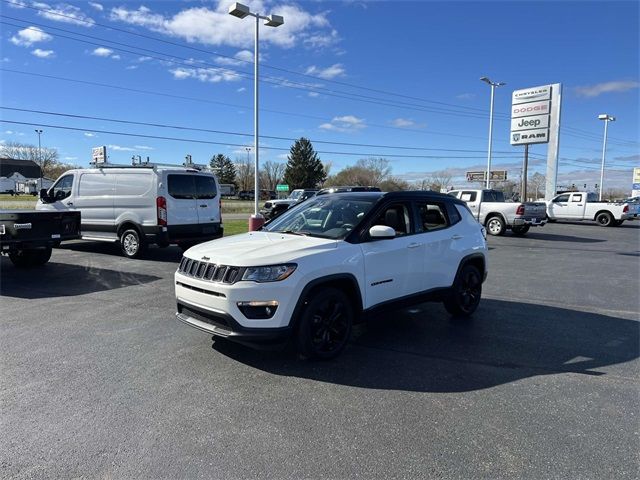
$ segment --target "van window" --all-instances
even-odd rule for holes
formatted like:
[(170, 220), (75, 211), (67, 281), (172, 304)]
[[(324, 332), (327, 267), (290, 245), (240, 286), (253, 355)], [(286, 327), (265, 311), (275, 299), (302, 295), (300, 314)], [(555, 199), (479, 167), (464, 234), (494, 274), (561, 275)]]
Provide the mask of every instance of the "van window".
[(123, 173), (116, 176), (116, 181), (115, 192), (116, 196), (142, 196), (147, 193), (151, 189), (153, 177), (150, 173)]
[(108, 196), (113, 195), (113, 191), (115, 180), (114, 174), (92, 173), (81, 173), (78, 189), (78, 196)]
[(176, 199), (194, 199), (196, 195), (194, 177), (194, 175), (169, 174), (168, 177), (168, 191), (170, 196)]
[(203, 176), (199, 175), (195, 177), (196, 191), (196, 195), (198, 199), (212, 199), (216, 197), (217, 193), (216, 184), (214, 178), (210, 176)]
[(73, 182), (73, 175), (67, 175), (60, 178), (52, 188), (51, 190), (51, 194), (55, 199), (57, 201), (62, 200), (70, 196)]

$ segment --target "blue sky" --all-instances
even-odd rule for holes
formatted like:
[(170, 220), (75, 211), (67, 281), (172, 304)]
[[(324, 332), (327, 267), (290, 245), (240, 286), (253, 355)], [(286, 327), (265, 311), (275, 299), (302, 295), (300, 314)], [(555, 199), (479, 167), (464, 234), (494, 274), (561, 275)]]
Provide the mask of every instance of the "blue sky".
[[(603, 112), (618, 117), (609, 130), (607, 186), (630, 187), (632, 167), (639, 166), (639, 2), (523, 2), (298, 2), (262, 0), (248, 3), (254, 11), (284, 15), (285, 25), (276, 29), (261, 26), (261, 160), (285, 161), (291, 138), (309, 137), (334, 173), (366, 156), (381, 156), (392, 160), (393, 173), (408, 180), (419, 180), (436, 170), (449, 169), (457, 185), (464, 184), (461, 173), (486, 166), (489, 87), (478, 80), (482, 75), (508, 84), (496, 91), (493, 165), (508, 169), (513, 179), (519, 174), (523, 148), (509, 146), (508, 117), (512, 90), (553, 83), (563, 83), (560, 183), (593, 184), (598, 182), (603, 124), (596, 117)], [(230, 2), (42, 2), (27, 0), (1, 0), (1, 103), (3, 107), (220, 131), (224, 133), (155, 127), (3, 109), (0, 118), (26, 124), (0, 124), (0, 140), (37, 143), (34, 128), (43, 128), (42, 145), (58, 148), (62, 161), (87, 166), (92, 146), (106, 145), (112, 162), (127, 163), (132, 155), (150, 156), (153, 161), (178, 164), (189, 153), (197, 163), (205, 163), (216, 152), (238, 158), (247, 155), (243, 146), (252, 144), (252, 137), (232, 134), (253, 132), (253, 21), (225, 14)], [(532, 146), (532, 171), (544, 171), (545, 146)], [(174, 141), (114, 134), (105, 131), (181, 139)], [(218, 144), (195, 143), (188, 139)]]

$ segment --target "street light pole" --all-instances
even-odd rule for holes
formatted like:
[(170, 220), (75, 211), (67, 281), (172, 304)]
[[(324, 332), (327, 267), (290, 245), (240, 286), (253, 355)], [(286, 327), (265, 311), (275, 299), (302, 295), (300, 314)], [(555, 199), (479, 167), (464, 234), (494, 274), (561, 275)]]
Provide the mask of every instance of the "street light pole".
[(490, 177), (492, 154), (492, 144), (493, 124), (493, 120), (494, 98), (495, 87), (506, 85), (506, 83), (502, 82), (493, 82), (487, 77), (481, 77), (480, 80), (490, 85), (491, 89), (490, 104), (489, 136), (488, 153), (487, 167), (486, 176), (486, 188), (489, 189), (490, 187)]
[(40, 186), (38, 190), (38, 191), (42, 189), (43, 181), (43, 166), (41, 150), (41, 135), (44, 131), (40, 129), (36, 129), (35, 132), (37, 133), (38, 137), (38, 154), (40, 166)]
[(264, 222), (264, 218), (259, 214), (259, 200), (260, 196), (259, 185), (259, 20), (265, 20), (265, 26), (278, 27), (284, 23), (283, 17), (276, 15), (263, 16), (258, 13), (251, 12), (248, 6), (236, 2), (229, 8), (228, 13), (241, 19), (250, 16), (254, 17), (256, 21), (255, 25), (254, 44), (254, 159), (255, 163), (254, 200), (254, 213), (251, 217), (249, 223), (249, 230), (256, 230), (260, 228)]
[(604, 179), (605, 159), (607, 138), (608, 122), (615, 121), (615, 117), (607, 114), (602, 114), (597, 117), (605, 122), (604, 129), (604, 136), (602, 154), (601, 170), (599, 190), (599, 201), (602, 201), (603, 188), (604, 184)]

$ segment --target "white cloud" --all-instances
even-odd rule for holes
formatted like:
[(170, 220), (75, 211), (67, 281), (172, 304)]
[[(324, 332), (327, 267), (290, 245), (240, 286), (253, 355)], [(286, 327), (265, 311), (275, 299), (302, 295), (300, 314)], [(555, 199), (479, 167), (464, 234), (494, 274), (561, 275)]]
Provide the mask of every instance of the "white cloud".
[(328, 80), (336, 78), (345, 76), (345, 70), (342, 64), (335, 64), (325, 69), (314, 66), (307, 67), (306, 74), (315, 76), (324, 79)]
[(39, 58), (51, 58), (55, 56), (55, 52), (52, 50), (43, 50), (38, 48), (34, 50), (30, 53), (35, 56)]
[(109, 57), (113, 54), (113, 50), (103, 47), (99, 47), (94, 49), (90, 54), (96, 56), (101, 57)]
[[(253, 52), (248, 50), (241, 50), (236, 53), (233, 58), (225, 57), (219, 57), (214, 60), (217, 64), (229, 66), (251, 66), (253, 63)], [(264, 61), (264, 57), (262, 54), (259, 55), (260, 61)]]
[(115, 151), (135, 151), (135, 149), (130, 147), (121, 146), (119, 145), (110, 144), (106, 146), (108, 147), (108, 148)]
[(586, 86), (579, 86), (574, 88), (577, 95), (589, 98), (596, 97), (604, 93), (623, 92), (640, 87), (640, 82), (636, 81), (612, 81)]
[(239, 93), (246, 91), (246, 88), (245, 87), (241, 87), (236, 90)]
[(116, 54), (117, 55), (113, 55), (112, 54), (111, 59), (117, 60), (120, 60), (121, 59), (120, 55)]
[(347, 115), (345, 116), (334, 117), (330, 123), (321, 124), (318, 128), (329, 131), (345, 132), (353, 132), (361, 130), (365, 128), (366, 124), (364, 123), (364, 119), (359, 118), (352, 115)]
[(393, 126), (399, 128), (423, 128), (426, 126), (423, 124), (415, 122), (409, 118), (395, 118), (389, 122)]
[(138, 68), (138, 65), (128, 65), (128, 66), (124, 68), (127, 70), (134, 70)]
[(6, 3), (6, 5), (12, 8), (18, 9), (22, 9), (27, 7), (28, 6), (27, 2), (26, 2), (22, 0), (12, 0), (12, 2), (10, 3)]
[(68, 161), (74, 161), (78, 159), (78, 157), (72, 156), (67, 156), (63, 158), (63, 160)]
[(180, 67), (175, 69), (169, 70), (173, 77), (180, 80), (190, 78), (196, 79), (202, 82), (218, 83), (225, 81), (238, 81), (242, 79), (237, 73), (223, 68), (190, 68)]
[(141, 63), (144, 62), (148, 61), (152, 59), (152, 57), (144, 56), (137, 58), (137, 61)]
[(463, 93), (458, 95), (457, 94), (456, 98), (462, 100), (470, 100), (475, 98), (476, 96), (476, 94), (472, 93)]
[(42, 2), (33, 2), (33, 7), (40, 9), (37, 14), (42, 17), (49, 19), (49, 20), (78, 25), (86, 27), (92, 27), (95, 22), (79, 8), (73, 5), (63, 3), (59, 4), (54, 7)]
[(89, 5), (95, 9), (99, 11), (103, 11), (104, 9), (103, 5), (99, 3), (93, 2), (89, 2)]
[(90, 132), (84, 132), (84, 136), (89, 138), (94, 137), (98, 136), (94, 133)]
[(135, 145), (134, 148), (140, 150), (154, 150), (154, 147), (147, 146), (143, 145)]
[(307, 95), (312, 98), (316, 98), (319, 97), (320, 94), (317, 92), (308, 92), (308, 94)]
[[(182, 38), (190, 42), (198, 42), (210, 45), (226, 45), (243, 48), (252, 47), (254, 38), (253, 23), (247, 20), (243, 21), (231, 16), (227, 12), (229, 1), (220, 0), (211, 7), (189, 7), (172, 16), (154, 12), (150, 8), (142, 6), (135, 10), (119, 7), (112, 8), (110, 14), (111, 20), (145, 27), (151, 30), (171, 36)], [(298, 5), (267, 6), (265, 1), (257, 0), (251, 4), (252, 9), (260, 11), (271, 11), (285, 18), (285, 24), (277, 28), (262, 28), (261, 33), (261, 41), (289, 49), (301, 41), (313, 47), (323, 44), (331, 44), (338, 40), (337, 32), (330, 29), (330, 25), (325, 13), (312, 13), (304, 10)]]
[(15, 35), (10, 38), (11, 43), (18, 46), (23, 46), (28, 47), (35, 43), (41, 42), (45, 42), (50, 41), (53, 37), (45, 32), (41, 29), (34, 26), (32, 26), (19, 31), (16, 36)]

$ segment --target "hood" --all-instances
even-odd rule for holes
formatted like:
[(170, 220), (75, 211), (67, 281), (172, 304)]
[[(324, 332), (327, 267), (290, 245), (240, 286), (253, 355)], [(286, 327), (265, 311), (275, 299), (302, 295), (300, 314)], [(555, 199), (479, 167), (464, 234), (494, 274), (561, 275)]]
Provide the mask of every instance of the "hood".
[(270, 265), (295, 261), (300, 257), (325, 250), (337, 248), (337, 240), (287, 234), (257, 231), (244, 234), (235, 235), (199, 244), (187, 250), (184, 254), (190, 258), (200, 260), (204, 257), (208, 257), (208, 261), (218, 264), (237, 266), (251, 266)]

